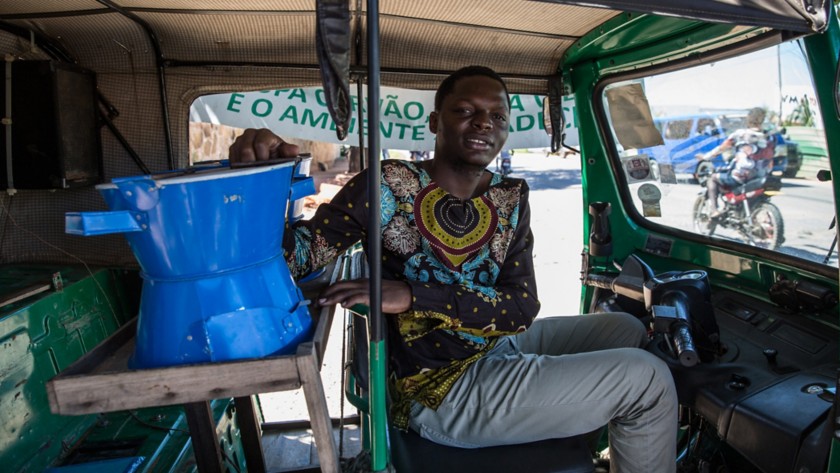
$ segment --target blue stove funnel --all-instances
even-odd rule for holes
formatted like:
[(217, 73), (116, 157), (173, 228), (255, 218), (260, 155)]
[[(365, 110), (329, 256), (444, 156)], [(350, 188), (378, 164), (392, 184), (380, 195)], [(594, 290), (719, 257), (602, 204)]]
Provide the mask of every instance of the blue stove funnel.
[(131, 368), (145, 368), (252, 358), (289, 353), (310, 335), (312, 324), (306, 301), (295, 283), (283, 258), (282, 242), (287, 210), (298, 199), (315, 192), (312, 178), (300, 174), (301, 159), (293, 159), (271, 165), (233, 169), (228, 164), (177, 171), (163, 174), (119, 178), (97, 187), (111, 210), (106, 212), (78, 212), (66, 214), (66, 233), (82, 235), (123, 233), (140, 265), (143, 284), (135, 351), (130, 362)]

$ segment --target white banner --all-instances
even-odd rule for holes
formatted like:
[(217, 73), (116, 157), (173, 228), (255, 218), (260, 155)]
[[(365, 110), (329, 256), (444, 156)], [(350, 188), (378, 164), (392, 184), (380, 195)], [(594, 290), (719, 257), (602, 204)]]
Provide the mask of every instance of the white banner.
[[(357, 96), (351, 95), (353, 113), (348, 138), (343, 142), (337, 140), (334, 123), (327, 110), (323, 89), (319, 87), (312, 87), (254, 92), (217, 94), (200, 97), (192, 104), (190, 120), (242, 128), (267, 128), (281, 136), (355, 146), (359, 143)], [(428, 117), (434, 106), (434, 91), (423, 91), (385, 87), (381, 87), (380, 114), (380, 136), (382, 149), (392, 149), (430, 151), (434, 150), (434, 136), (428, 129)], [(549, 146), (549, 138), (544, 129), (542, 106), (543, 96), (513, 94), (511, 99), (510, 133), (506, 148), (544, 148)], [(567, 145), (578, 145), (578, 135), (574, 125), (573, 101), (564, 98), (564, 108), (567, 120)], [(367, 117), (367, 104), (365, 100), (364, 111)]]

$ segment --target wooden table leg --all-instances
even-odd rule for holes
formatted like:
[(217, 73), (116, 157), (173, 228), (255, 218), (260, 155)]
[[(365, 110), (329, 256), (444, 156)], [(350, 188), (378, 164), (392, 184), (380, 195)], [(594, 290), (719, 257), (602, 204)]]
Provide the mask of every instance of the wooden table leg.
[(246, 463), (249, 473), (265, 473), (267, 470), (261, 440), (260, 423), (254, 401), (252, 396), (234, 397), (237, 416)]
[(298, 348), (297, 359), (299, 374), (307, 405), (317, 450), (321, 471), (327, 473), (338, 473), (340, 469), (338, 452), (333, 435), (331, 422), (319, 368), (315, 349), (311, 343), (305, 343)]
[(212, 411), (209, 401), (187, 403), (183, 405), (190, 433), (197, 468), (200, 473), (222, 473), (223, 471), (221, 447), (216, 434), (216, 425), (213, 419)]

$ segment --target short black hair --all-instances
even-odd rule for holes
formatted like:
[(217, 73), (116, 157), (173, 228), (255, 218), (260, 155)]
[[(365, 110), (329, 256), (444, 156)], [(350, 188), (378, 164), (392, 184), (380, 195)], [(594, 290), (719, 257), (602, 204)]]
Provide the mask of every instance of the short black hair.
[(442, 103), (447, 96), (452, 93), (454, 87), (458, 80), (468, 77), (479, 76), (483, 76), (488, 77), (497, 81), (501, 84), (506, 94), (508, 105), (510, 105), (510, 97), (505, 83), (501, 76), (493, 70), (488, 67), (473, 65), (461, 68), (451, 74), (442, 81), (435, 94), (435, 111), (440, 110)]

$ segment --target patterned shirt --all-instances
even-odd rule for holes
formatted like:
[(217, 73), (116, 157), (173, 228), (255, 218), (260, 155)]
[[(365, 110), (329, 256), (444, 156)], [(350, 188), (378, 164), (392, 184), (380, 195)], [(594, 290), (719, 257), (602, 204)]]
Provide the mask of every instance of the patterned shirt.
[[(539, 311), (532, 257), (533, 239), (531, 233), (527, 183), (522, 179), (504, 178), (494, 172), (488, 189), (482, 196), (465, 200), (454, 197), (434, 183), (426, 171), (407, 161), (387, 160), (381, 162), (382, 278), (404, 281), (410, 285), (413, 297), (411, 310), (388, 317), (388, 347), (391, 377), (392, 419), (396, 426), (406, 429), (411, 400), (436, 409), (453, 384), (469, 366), (492, 348), (499, 336), (512, 335), (527, 329)], [(286, 258), (293, 275), (299, 277), (327, 264), (360, 240), (364, 242), (369, 210), (367, 200), (367, 170), (347, 183), (331, 202), (320, 206), (311, 220), (297, 222), (285, 236)]]

